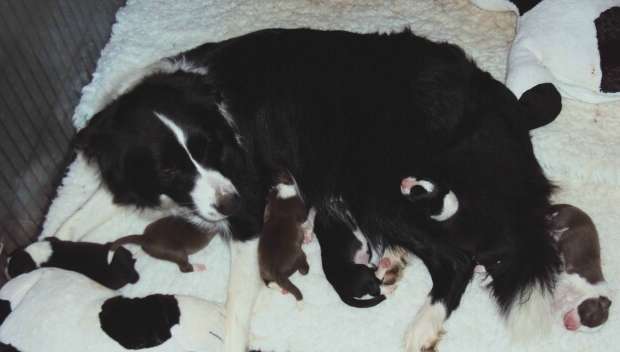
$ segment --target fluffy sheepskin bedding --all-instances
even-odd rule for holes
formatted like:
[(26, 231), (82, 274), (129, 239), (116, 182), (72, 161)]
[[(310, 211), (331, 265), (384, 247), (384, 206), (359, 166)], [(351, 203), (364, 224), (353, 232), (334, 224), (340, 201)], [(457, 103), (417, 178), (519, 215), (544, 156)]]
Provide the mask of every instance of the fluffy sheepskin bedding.
[[(217, 41), (267, 27), (338, 29), (360, 32), (388, 32), (408, 26), (416, 33), (434, 40), (451, 42), (460, 45), (484, 69), (503, 82), (508, 50), (515, 33), (516, 16), (512, 13), (487, 12), (478, 8), (466, 0), (240, 0), (234, 1), (196, 0), (129, 0), (126, 6), (119, 11), (111, 40), (104, 49), (92, 82), (85, 87), (74, 117), (76, 126), (80, 128), (127, 82), (133, 80), (142, 68), (161, 58), (209, 41)], [(414, 259), (393, 297), (371, 309), (354, 309), (342, 303), (323, 275), (317, 240), (304, 247), (308, 257), (311, 272), (304, 278), (296, 274), (292, 279), (304, 293), (306, 305), (302, 312), (298, 312), (293, 298), (265, 288), (258, 298), (252, 323), (252, 348), (267, 351), (400, 351), (403, 336), (416, 311), (421, 305), (431, 287), (431, 281), (424, 264)], [(548, 176), (561, 188), (554, 200), (579, 206), (592, 217), (601, 235), (603, 271), (612, 289), (619, 285), (620, 245), (615, 243), (616, 229), (620, 227), (620, 163), (617, 158), (620, 153), (620, 103), (593, 105), (564, 99), (562, 113), (554, 123), (532, 132), (536, 153)], [(613, 351), (620, 345), (619, 303), (612, 305), (609, 322), (598, 333), (590, 334), (564, 331), (559, 316), (550, 337), (529, 344), (511, 343), (489, 294), (476, 284), (482, 279), (477, 276), (464, 295), (460, 306), (445, 324), (446, 333), (438, 348), (443, 351)], [(192, 262), (206, 264), (207, 272), (182, 274), (175, 265), (142, 255), (135, 264), (142, 277), (137, 284), (124, 287), (120, 292), (127, 296), (141, 296), (153, 293), (185, 294), (220, 302), (225, 301), (229, 267), (229, 252), (226, 244), (217, 238), (206, 249), (190, 258)], [(96, 174), (79, 157), (72, 165), (48, 214), (42, 237), (52, 236), (63, 221), (77, 209), (99, 186)], [(132, 233), (140, 233), (150, 221), (136, 211), (118, 213), (95, 231), (80, 235), (80, 240), (104, 242)]]

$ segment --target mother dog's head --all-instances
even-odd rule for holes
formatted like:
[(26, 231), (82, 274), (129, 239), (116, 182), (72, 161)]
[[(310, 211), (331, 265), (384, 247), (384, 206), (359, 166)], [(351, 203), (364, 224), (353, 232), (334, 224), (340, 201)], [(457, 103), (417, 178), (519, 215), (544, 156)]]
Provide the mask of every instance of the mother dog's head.
[(234, 181), (243, 165), (243, 154), (232, 124), (220, 110), (206, 76), (200, 72), (177, 71), (156, 73), (145, 78), (94, 116), (90, 123), (76, 135), (76, 147), (89, 159), (96, 162), (100, 170), (102, 179), (113, 195), (115, 203), (154, 208), (167, 205), (172, 200), (178, 205), (185, 207), (203, 219), (212, 222), (224, 219), (239, 207), (240, 201)]

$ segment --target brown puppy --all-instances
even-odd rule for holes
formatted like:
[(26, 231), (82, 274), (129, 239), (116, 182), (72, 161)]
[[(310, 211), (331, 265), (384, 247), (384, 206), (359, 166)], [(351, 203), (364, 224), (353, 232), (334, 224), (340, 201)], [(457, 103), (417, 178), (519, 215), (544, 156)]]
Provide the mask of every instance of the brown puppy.
[(215, 235), (216, 231), (208, 231), (199, 227), (185, 218), (170, 216), (158, 220), (148, 225), (145, 229), (143, 235), (131, 235), (120, 238), (113, 242), (108, 253), (108, 261), (109, 263), (116, 249), (122, 245), (127, 244), (133, 244), (140, 245), (144, 252), (155, 258), (173, 262), (177, 264), (182, 272), (203, 271), (207, 268), (201, 264), (191, 265), (187, 256), (196, 253), (206, 247)]
[(305, 254), (302, 248), (302, 243), (309, 243), (312, 238), (312, 231), (313, 215), (308, 216), (305, 206), (298, 192), (297, 186), (290, 174), (282, 172), (274, 178), (276, 184), (269, 193), (265, 212), (265, 219), (258, 246), (258, 258), (260, 274), (266, 285), (274, 289), (282, 289), (282, 293), (290, 292), (295, 296), (299, 310), (303, 310), (303, 296), (300, 290), (289, 280), (289, 276), (298, 271), (303, 275), (307, 275), (309, 268)]
[(564, 324), (567, 330), (576, 330), (588, 332), (596, 331), (607, 321), (611, 302), (609, 298), (609, 290), (604, 278), (601, 267), (600, 248), (598, 234), (594, 224), (588, 215), (576, 207), (566, 204), (558, 204), (551, 207), (549, 218), (554, 236), (558, 242), (558, 247), (564, 262), (564, 271), (559, 277), (554, 298), (554, 304), (556, 309), (561, 311)]

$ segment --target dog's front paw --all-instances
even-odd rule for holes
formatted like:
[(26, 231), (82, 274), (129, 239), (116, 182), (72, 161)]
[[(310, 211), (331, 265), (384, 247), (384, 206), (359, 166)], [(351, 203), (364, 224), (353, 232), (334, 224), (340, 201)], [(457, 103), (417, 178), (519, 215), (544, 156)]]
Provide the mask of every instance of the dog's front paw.
[(414, 319), (408, 329), (403, 340), (406, 352), (426, 352), (435, 351), (435, 348), (441, 337), (445, 332), (443, 329), (443, 323), (446, 317), (446, 311), (444, 305), (440, 303), (431, 304), (431, 299), (427, 298), (426, 302), (417, 313)]

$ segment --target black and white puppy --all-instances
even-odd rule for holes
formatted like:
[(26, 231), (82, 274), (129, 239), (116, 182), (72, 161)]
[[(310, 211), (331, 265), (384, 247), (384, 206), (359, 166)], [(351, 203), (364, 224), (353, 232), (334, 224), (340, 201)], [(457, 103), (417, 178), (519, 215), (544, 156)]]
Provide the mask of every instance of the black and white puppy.
[[(396, 285), (382, 286), (382, 280), (376, 276), (376, 268), (369, 265), (371, 254), (366, 237), (354, 224), (351, 219), (344, 220), (335, 218), (329, 214), (316, 214), (314, 231), (320, 246), (323, 270), (327, 279), (333, 287), (343, 302), (353, 307), (360, 308), (370, 308), (380, 303), (396, 289)], [(373, 298), (361, 299), (367, 295), (373, 296)], [(383, 268), (383, 273), (383, 277), (386, 268)]]
[(599, 238), (595, 225), (589, 216), (577, 207), (566, 204), (555, 204), (550, 209), (550, 220), (552, 227), (553, 235), (556, 239), (564, 262), (564, 270), (559, 277), (556, 294), (554, 298), (554, 306), (562, 312), (563, 323), (567, 330), (576, 331), (592, 332), (601, 328), (608, 318), (611, 303), (610, 296), (610, 291), (602, 273), (601, 264)]
[(139, 279), (139, 273), (134, 269), (135, 260), (127, 249), (119, 248), (113, 256), (108, 266), (107, 258), (111, 243), (102, 244), (86, 242), (75, 242), (58, 240), (52, 236), (43, 240), (15, 250), (10, 254), (5, 275), (9, 279), (42, 267), (53, 267), (78, 272), (107, 287), (115, 290), (119, 289), (129, 283), (136, 283)]
[(449, 188), (442, 184), (426, 178), (420, 177), (406, 177), (401, 182), (401, 193), (423, 211), (427, 216), (436, 221), (444, 221), (454, 216), (458, 209), (459, 205), (457, 197)]

